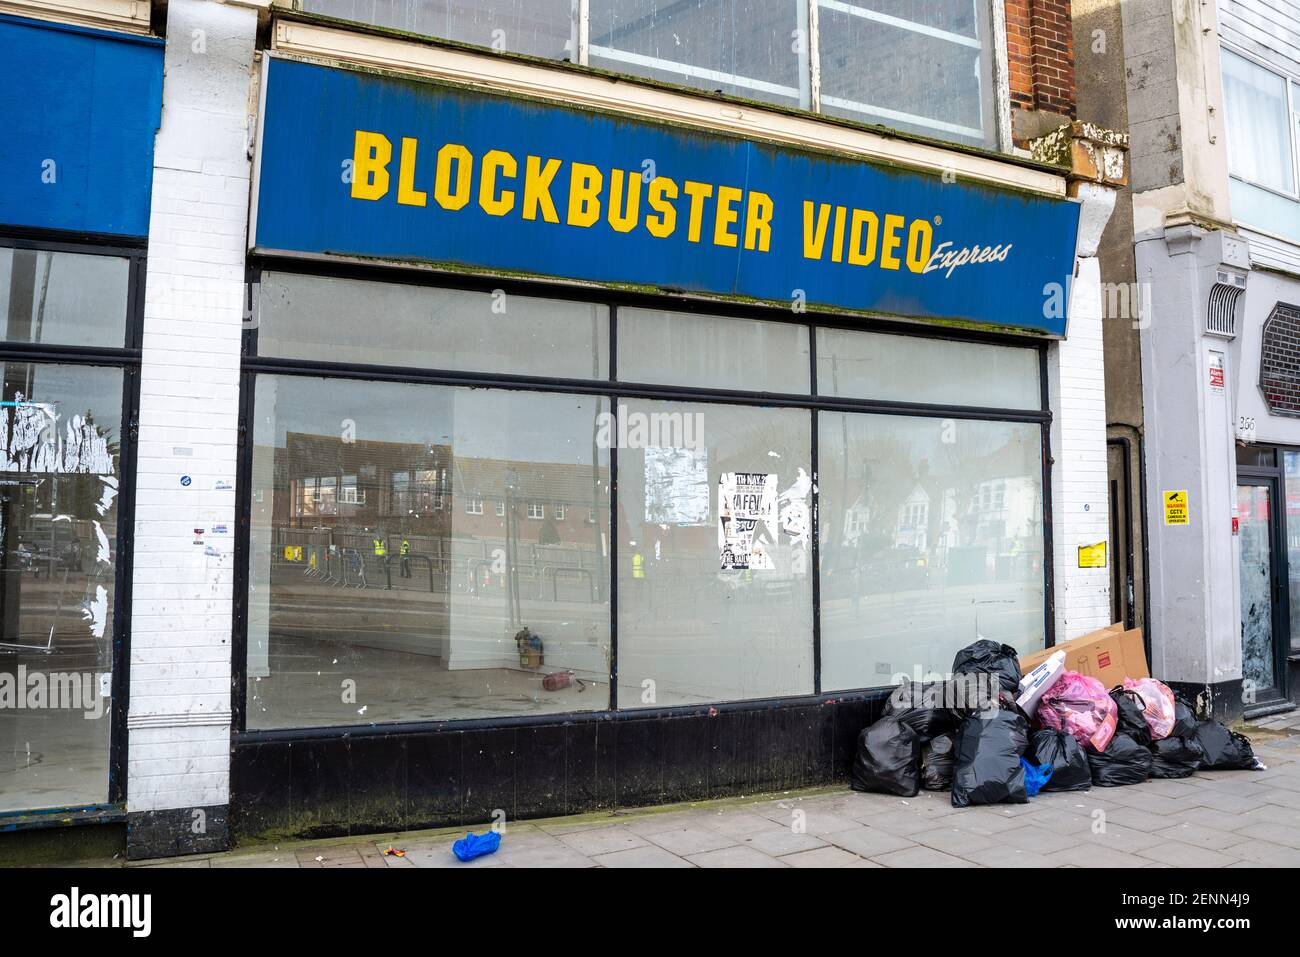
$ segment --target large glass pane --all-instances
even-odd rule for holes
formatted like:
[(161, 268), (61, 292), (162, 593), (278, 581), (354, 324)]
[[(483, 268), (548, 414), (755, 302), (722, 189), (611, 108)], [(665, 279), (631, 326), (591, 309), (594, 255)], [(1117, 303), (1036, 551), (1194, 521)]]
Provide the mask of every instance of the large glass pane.
[(811, 572), (809, 556), (811, 489), (810, 414), (803, 410), (629, 401), (619, 407), (625, 436), (619, 451), (619, 707), (624, 708), (677, 705), (811, 693), (813, 689)]
[(257, 377), (252, 477), (247, 727), (265, 728), (504, 716), (606, 708), (609, 701), (608, 452), (597, 445), (602, 399), (568, 395), (266, 375)]
[(994, 146), (991, 28), (987, 0), (851, 0), (818, 0), (821, 108), (827, 113), (973, 145)]
[(123, 257), (0, 247), (0, 302), (7, 341), (109, 347), (124, 346), (128, 315), (129, 261)]
[(825, 396), (1008, 409), (1041, 409), (1040, 352), (1031, 349), (912, 336), (890, 335), (852, 330), (821, 328), (817, 332), (818, 393)]
[(301, 9), (315, 13), (488, 47), (499, 52), (510, 52), (563, 60), (573, 60), (573, 0), (303, 0)]
[(809, 389), (809, 338), (806, 326), (778, 322), (706, 316), (658, 310), (626, 308), (618, 311), (618, 376), (621, 381), (780, 393), (807, 393)]
[(1237, 514), (1239, 522), (1242, 665), (1242, 675), (1254, 696), (1273, 691), (1277, 683), (1275, 666), (1272, 526), (1272, 507), (1269, 485), (1238, 484), (1237, 489)]
[(0, 812), (103, 803), (108, 797), (113, 620), (123, 383), (121, 371), (114, 369), (9, 362), (3, 366), (3, 396), (0, 400)]
[(1290, 644), (1293, 653), (1300, 652), (1300, 451), (1283, 451), (1286, 512), (1286, 544), (1289, 574)]
[(259, 280), (258, 347), (259, 355), (327, 361), (432, 368), (458, 371), (577, 378), (604, 378), (608, 368), (608, 310), (607, 306), (492, 292), (479, 292), (266, 271)]
[(1286, 193), (1295, 190), (1294, 161), (1290, 129), (1291, 123), (1285, 78), (1225, 49), (1221, 57), (1225, 119), (1231, 172), (1242, 179)]
[(819, 415), (822, 686), (826, 690), (885, 686), (904, 674), (910, 679), (949, 672), (955, 651), (981, 637), (1008, 644), (1024, 654), (1044, 647), (1045, 607), (1041, 426), (1028, 424), (823, 412)]
[(806, 16), (807, 0), (590, 0), (590, 65), (747, 98), (793, 106), (808, 106), (808, 62), (806, 30), (800, 28)]

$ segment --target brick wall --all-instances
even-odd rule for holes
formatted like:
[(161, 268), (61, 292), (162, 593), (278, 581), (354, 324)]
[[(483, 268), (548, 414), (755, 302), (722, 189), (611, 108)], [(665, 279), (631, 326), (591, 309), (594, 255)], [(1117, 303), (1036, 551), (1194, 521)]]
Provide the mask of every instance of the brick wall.
[(1076, 114), (1071, 8), (1069, 0), (1005, 0), (1010, 94), (1013, 108), (1057, 113), (1074, 118)]
[(168, 11), (163, 118), (156, 145), (145, 300), (141, 383), (130, 670), (128, 813), (155, 820), (158, 812), (173, 809), (188, 828), (192, 812), (206, 821), (228, 802), (231, 645), (240, 343), (243, 314), (244, 251), (249, 190), (248, 110), (256, 16), (252, 10), (196, 0), (171, 0)]
[(1260, 385), (1270, 411), (1275, 415), (1300, 416), (1300, 308), (1278, 303), (1263, 328), (1260, 374)]

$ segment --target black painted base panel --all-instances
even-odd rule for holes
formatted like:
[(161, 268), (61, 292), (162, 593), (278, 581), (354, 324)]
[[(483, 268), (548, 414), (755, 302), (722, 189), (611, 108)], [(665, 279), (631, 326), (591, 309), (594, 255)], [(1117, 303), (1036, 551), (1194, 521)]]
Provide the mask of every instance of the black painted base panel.
[(230, 848), (229, 814), (226, 805), (189, 808), (131, 812), (127, 816), (126, 850), (128, 859), (133, 860), (222, 852)]
[(719, 798), (823, 785), (848, 779), (858, 733), (879, 716), (886, 694), (877, 693), (714, 709), (650, 717), (619, 715), (473, 730), (381, 731), (326, 736), (235, 738), (231, 772), (231, 827), (236, 842), (332, 836), (456, 826), (483, 827), (504, 813), (507, 820), (573, 815), (606, 809)]

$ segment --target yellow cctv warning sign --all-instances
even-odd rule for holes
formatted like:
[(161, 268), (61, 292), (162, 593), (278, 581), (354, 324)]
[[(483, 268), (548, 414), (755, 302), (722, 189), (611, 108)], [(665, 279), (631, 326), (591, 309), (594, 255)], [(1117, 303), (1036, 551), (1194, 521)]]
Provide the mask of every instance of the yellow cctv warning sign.
[(1187, 525), (1189, 521), (1188, 490), (1163, 491), (1164, 513), (1164, 525)]

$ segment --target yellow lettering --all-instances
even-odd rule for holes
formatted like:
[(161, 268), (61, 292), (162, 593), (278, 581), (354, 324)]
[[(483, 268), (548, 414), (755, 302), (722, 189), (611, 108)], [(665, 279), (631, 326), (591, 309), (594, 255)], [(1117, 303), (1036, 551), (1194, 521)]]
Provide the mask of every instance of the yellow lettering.
[(772, 199), (767, 194), (752, 190), (749, 194), (746, 216), (744, 248), (748, 250), (757, 249), (763, 252), (769, 252), (771, 229), (770, 222), (774, 206)]
[(805, 200), (803, 204), (803, 252), (804, 258), (815, 259), (822, 259), (825, 237), (831, 206), (823, 202), (817, 208), (816, 222), (814, 227), (814, 205), (812, 201)]
[(846, 207), (837, 205), (835, 212), (832, 257), (832, 261), (837, 263), (843, 261), (844, 234), (845, 230)]
[(414, 189), (414, 179), (418, 142), (415, 138), (403, 137), (402, 142), (399, 166), (399, 179), (397, 201), (400, 204), (424, 207), (427, 201), (427, 192)]
[(548, 159), (543, 167), (539, 156), (528, 155), (526, 161), (526, 170), (522, 210), (523, 219), (531, 221), (536, 219), (539, 207), (545, 222), (559, 223), (558, 215), (550, 193), (550, 187), (562, 163), (556, 158)]
[(658, 176), (650, 182), (647, 192), (647, 201), (650, 207), (658, 213), (658, 217), (647, 215), (646, 226), (651, 234), (658, 238), (665, 238), (671, 235), (675, 229), (676, 219), (676, 209), (670, 201), (677, 198), (679, 194), (677, 185), (674, 180), (663, 176)]
[(383, 134), (359, 130), (355, 130), (351, 192), (351, 198), (376, 201), (386, 195), (389, 187), (389, 174), (386, 168), (392, 157), (392, 144)]
[(932, 230), (930, 223), (922, 218), (913, 221), (909, 230), (908, 245), (906, 260), (909, 270), (915, 273), (923, 273), (931, 254)]
[[(850, 247), (848, 253), (848, 263), (865, 267), (875, 260), (879, 222), (875, 213), (867, 210), (854, 209), (851, 221), (850, 238)], [(862, 241), (862, 228), (865, 223), (867, 229), (865, 247)]]
[(567, 224), (585, 227), (591, 227), (600, 218), (600, 203), (599, 196), (603, 182), (603, 176), (597, 168), (588, 164), (572, 163), (567, 216)]
[(688, 226), (688, 241), (693, 242), (700, 242), (704, 201), (712, 195), (713, 189), (711, 185), (687, 180), (684, 184), (684, 190), (691, 198)]
[(498, 195), (496, 191), (498, 173), (506, 178), (514, 178), (517, 173), (517, 162), (511, 155), (503, 151), (493, 149), (484, 154), (479, 189), (479, 204), (489, 215), (502, 216), (509, 212), (514, 207), (515, 193), (511, 190), (502, 190)]
[(903, 216), (895, 214), (886, 214), (884, 218), (884, 234), (881, 251), (880, 266), (885, 269), (896, 270), (900, 269), (900, 261), (895, 253), (901, 243), (901, 239), (896, 232), (902, 227), (905, 221)]
[[(615, 169), (611, 174), (609, 203), (607, 217), (614, 230), (623, 233), (630, 232), (638, 223), (641, 186), (643, 181), (641, 173), (633, 171), (622, 171)], [(627, 185), (626, 211), (624, 207), (624, 181)]]
[(736, 247), (738, 243), (737, 235), (729, 231), (729, 227), (737, 223), (738, 214), (733, 205), (740, 201), (743, 196), (743, 190), (734, 187), (720, 186), (718, 190), (713, 241), (715, 245), (730, 247)]
[[(472, 155), (464, 145), (448, 143), (439, 150), (436, 170), (434, 194), (439, 205), (448, 210), (458, 210), (463, 208), (471, 198)], [(454, 189), (452, 182), (452, 165), (454, 161), (456, 167)]]

